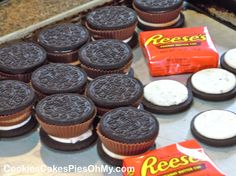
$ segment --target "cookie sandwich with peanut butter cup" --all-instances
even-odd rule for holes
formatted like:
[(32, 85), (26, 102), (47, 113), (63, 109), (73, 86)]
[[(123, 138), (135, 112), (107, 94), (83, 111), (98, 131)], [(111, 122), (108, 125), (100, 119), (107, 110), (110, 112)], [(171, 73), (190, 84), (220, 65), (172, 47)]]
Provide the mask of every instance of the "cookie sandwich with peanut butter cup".
[(28, 83), (29, 82), (31, 77), (31, 73), (36, 69), (44, 64), (46, 60), (46, 51), (40, 46), (34, 43), (28, 42), (20, 42), (12, 44), (11, 44), (4, 46), (0, 48), (0, 79), (7, 79), (23, 81)]
[(104, 161), (112, 165), (117, 166), (122, 166), (122, 161), (126, 158), (137, 155), (142, 154), (154, 148), (155, 148), (155, 140), (158, 134), (159, 130), (159, 124), (156, 118), (149, 112), (132, 107), (120, 107), (112, 110), (103, 115), (100, 122), (97, 127), (97, 132), (99, 137), (99, 141), (97, 145), (98, 154)]
[(98, 77), (89, 83), (86, 89), (85, 93), (95, 104), (98, 110), (98, 115), (102, 115), (107, 112), (115, 108), (121, 107), (124, 106), (129, 106), (138, 107), (142, 100), (143, 96), (143, 86), (141, 82), (137, 79), (123, 74), (108, 74), (110, 75), (105, 75)]
[(231, 72), (235, 74), (236, 74), (236, 48), (232, 49), (231, 49), (225, 52), (221, 57), (221, 66), (222, 68)]
[(1, 80), (0, 83), (0, 138), (7, 138), (20, 136), (29, 132), (34, 128), (36, 127), (37, 123), (37, 122), (34, 116), (33, 109), (34, 104), (36, 99), (36, 96), (34, 92), (29, 85), (23, 82), (15, 80)]
[(81, 67), (85, 70), (87, 74), (89, 79), (91, 80), (99, 76), (105, 75), (108, 74), (117, 73), (130, 74), (131, 64), (132, 64), (133, 56), (131, 48), (126, 44), (118, 40), (112, 39), (101, 39), (103, 40), (99, 40), (88, 43), (80, 49), (79, 54), (79, 59), (81, 63)]
[(189, 89), (183, 84), (179, 82), (172, 80), (159, 80), (150, 83), (144, 87), (144, 97), (142, 103), (144, 107), (144, 109), (154, 113), (167, 114), (171, 114), (181, 112), (188, 109), (191, 105), (192, 104), (193, 98), (191, 90)]
[(53, 94), (62, 93), (76, 93), (83, 94), (87, 83), (87, 75), (83, 70), (78, 67), (67, 64), (53, 63), (55, 64), (51, 64), (45, 65), (39, 68), (33, 72), (31, 80), (31, 84), (38, 96), (38, 99), (41, 99), (45, 97)]
[(90, 32), (92, 36), (92, 40), (105, 39), (118, 39), (130, 45), (131, 47), (132, 48), (136, 46), (138, 42), (138, 37), (136, 31), (135, 33), (135, 29), (137, 25), (137, 16), (134, 10), (124, 6), (108, 6), (110, 7), (105, 7), (99, 8), (89, 13), (86, 17), (86, 26)]
[(88, 147), (97, 140), (97, 136), (95, 130), (93, 127), (93, 121), (96, 115), (96, 108), (91, 100), (83, 95), (73, 94), (67, 93), (69, 94), (57, 94), (49, 96), (45, 98), (38, 103), (36, 107), (36, 116), (39, 123), (41, 127), (40, 132), (40, 138), (43, 143), (47, 146), (53, 149), (59, 150), (68, 151), (80, 150)]
[(47, 52), (47, 58), (49, 62), (58, 63), (68, 63), (72, 65), (78, 65), (80, 64), (78, 58), (78, 49), (88, 41), (90, 40), (89, 33), (86, 28), (79, 24), (67, 23), (63, 24), (60, 24), (52, 27), (46, 28), (41, 31), (38, 36), (38, 42)]
[(133, 7), (138, 15), (138, 19), (139, 23), (138, 22), (138, 27), (143, 30), (155, 30), (159, 29), (172, 28), (183, 27), (185, 19), (183, 14), (181, 12), (183, 1), (184, 0), (134, 0), (133, 3)]
[(234, 74), (226, 70), (218, 68), (211, 68), (209, 69), (205, 69), (195, 73), (188, 79), (188, 86), (192, 89), (193, 95), (201, 99), (212, 101), (222, 101), (231, 99), (235, 97), (236, 95), (236, 78)]

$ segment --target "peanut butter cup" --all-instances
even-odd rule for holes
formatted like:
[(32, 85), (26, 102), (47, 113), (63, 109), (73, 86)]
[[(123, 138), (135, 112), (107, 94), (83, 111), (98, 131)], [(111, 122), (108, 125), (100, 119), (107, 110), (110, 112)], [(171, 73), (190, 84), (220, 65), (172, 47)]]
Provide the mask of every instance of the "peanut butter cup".
[(32, 108), (35, 102), (36, 97), (34, 92), (30, 87), (30, 86), (23, 82), (14, 80), (4, 80), (0, 81), (0, 137), (2, 138), (6, 138), (18, 136), (22, 135), (28, 132), (33, 129), (36, 125), (36, 121), (34, 117)]
[(4, 46), (5, 47), (0, 48), (0, 79), (5, 79), (18, 80), (26, 82), (30, 82), (31, 73), (37, 68), (44, 64), (44, 63), (46, 59), (46, 52), (43, 48), (36, 44), (34, 43), (20, 42), (18, 43), (12, 44)]

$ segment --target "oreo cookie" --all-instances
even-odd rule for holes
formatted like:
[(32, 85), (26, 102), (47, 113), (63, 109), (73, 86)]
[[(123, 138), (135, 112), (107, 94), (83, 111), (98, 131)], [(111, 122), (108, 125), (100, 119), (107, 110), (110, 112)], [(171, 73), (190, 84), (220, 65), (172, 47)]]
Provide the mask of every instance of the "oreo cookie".
[(41, 66), (45, 63), (46, 57), (46, 52), (43, 48), (36, 44), (34, 43), (20, 42), (14, 44), (8, 45), (1, 48), (0, 49), (0, 78), (3, 79), (9, 79), (18, 80), (26, 82), (30, 82), (31, 73), (37, 68)]
[(0, 81), (0, 137), (3, 138), (7, 137), (6, 138), (18, 136), (22, 135), (30, 131), (36, 126), (36, 122), (34, 119), (32, 107), (34, 106), (35, 101), (36, 97), (34, 91), (27, 84), (20, 81), (8, 80), (2, 80), (4, 81)]
[(124, 73), (124, 74), (128, 73), (132, 63), (133, 56), (131, 48), (126, 44), (118, 40), (110, 39), (102, 40), (100, 40), (91, 42), (82, 47), (79, 52), (79, 59), (81, 63), (81, 67), (86, 71), (89, 77), (93, 79), (99, 76), (107, 74), (116, 73)]
[(235, 74), (236, 74), (236, 65), (235, 61), (236, 55), (236, 47), (235, 49), (231, 49), (223, 54), (221, 57), (220, 62), (222, 68), (231, 72)]
[(114, 108), (120, 107), (123, 106), (131, 106), (138, 107), (142, 99), (143, 95), (143, 86), (141, 82), (139, 80), (135, 79), (123, 74), (109, 74), (111, 75), (106, 75), (98, 77), (89, 83), (85, 93), (94, 102), (98, 109), (98, 114), (101, 115), (110, 110)]
[[(108, 6), (110, 7), (105, 7), (99, 8), (89, 13), (86, 17), (86, 25), (90, 32), (91, 32), (93, 39), (97, 40), (98, 39), (116, 39), (123, 40), (123, 42), (128, 43), (133, 40), (134, 37), (137, 37), (134, 34), (137, 23), (137, 17), (135, 11), (127, 7), (123, 6)], [(133, 42), (130, 43), (133, 45)]]
[[(100, 155), (102, 159), (108, 158), (107, 162), (111, 161), (110, 164), (114, 165), (119, 166), (122, 160), (128, 157), (141, 154), (151, 149), (155, 143), (155, 140), (158, 134), (159, 130), (159, 124), (156, 118), (152, 114), (142, 110), (132, 107), (123, 107), (121, 108), (113, 109), (112, 111), (108, 112), (102, 117), (100, 122), (97, 128), (97, 131), (101, 144), (98, 145), (98, 150)], [(109, 157), (104, 157), (103, 154), (104, 153)]]
[(41, 45), (47, 50), (48, 54), (48, 60), (51, 62), (69, 63), (75, 65), (79, 64), (78, 63), (78, 49), (83, 45), (89, 40), (89, 34), (87, 30), (81, 25), (79, 24), (66, 23), (64, 24), (56, 25), (56, 26), (42, 30), (39, 34), (38, 39), (39, 44)]
[(191, 106), (193, 99), (192, 93), (190, 89), (189, 89), (184, 85), (176, 81), (172, 80), (159, 80), (150, 83), (144, 87), (144, 98), (142, 102), (144, 109), (154, 113), (166, 114), (170, 114), (177, 113), (187, 110)]
[(31, 82), (32, 86), (37, 93), (39, 97), (39, 99), (41, 99), (48, 95), (60, 93), (83, 93), (87, 82), (87, 74), (81, 69), (75, 66), (70, 65), (66, 64), (49, 64), (39, 68), (39, 69), (33, 72)]
[(173, 1), (165, 0), (154, 0), (150, 1), (140, 0), (134, 0), (133, 3), (133, 7), (137, 13), (138, 15), (138, 19), (139, 23), (138, 25), (140, 29), (145, 30), (153, 30), (169, 28), (182, 27), (184, 24), (184, 15), (180, 13), (182, 8), (183, 1), (181, 0), (171, 0)]
[(59, 150), (64, 150), (68, 151), (75, 150), (79, 150), (87, 147), (96, 140), (96, 134), (93, 129), (93, 121), (96, 115), (96, 108), (91, 100), (83, 95), (73, 94), (57, 94), (46, 97), (37, 104), (36, 109), (37, 120), (41, 126), (41, 130), (40, 135), (42, 141), (49, 147)]
[(235, 97), (236, 95), (236, 79), (235, 75), (226, 70), (218, 68), (211, 68), (209, 69), (205, 69), (193, 74), (188, 80), (187, 85), (192, 89), (193, 95), (201, 99), (212, 101), (222, 101), (231, 99)]
[(236, 122), (236, 114), (232, 112), (223, 110), (207, 110), (209, 111), (202, 112), (196, 115), (193, 119), (191, 123), (191, 131), (194, 137), (199, 140), (199, 141), (211, 146), (219, 147), (223, 147), (232, 146), (236, 144), (236, 132), (235, 128)]

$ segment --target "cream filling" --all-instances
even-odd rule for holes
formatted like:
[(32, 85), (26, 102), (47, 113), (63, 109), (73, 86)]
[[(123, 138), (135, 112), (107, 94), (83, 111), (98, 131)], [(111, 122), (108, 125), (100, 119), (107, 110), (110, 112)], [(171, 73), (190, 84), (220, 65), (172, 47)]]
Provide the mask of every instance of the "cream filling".
[(180, 15), (178, 15), (178, 17), (171, 21), (164, 23), (150, 23), (143, 20), (139, 17), (138, 18), (139, 22), (143, 24), (144, 25), (152, 27), (165, 27), (173, 25), (177, 23), (180, 18)]
[(236, 79), (235, 75), (226, 70), (217, 68), (213, 68), (209, 69), (205, 69), (198, 72), (192, 75), (191, 82), (193, 86), (193, 87), (199, 91), (209, 94), (221, 94), (226, 93), (234, 89), (236, 85)]
[(226, 64), (235, 69), (236, 69), (236, 48), (232, 49), (229, 50), (229, 52), (228, 50), (224, 56), (224, 60), (226, 63)]
[(102, 148), (105, 153), (111, 157), (116, 159), (123, 160), (127, 158), (135, 156), (135, 155), (130, 156), (122, 155), (121, 155), (114, 153), (105, 147), (103, 143), (102, 146)]
[(7, 131), (17, 129), (25, 125), (31, 120), (31, 116), (29, 116), (29, 118), (19, 124), (10, 126), (0, 126), (0, 130), (5, 131)]
[(87, 139), (91, 136), (92, 136), (92, 128), (90, 129), (84, 133), (78, 136), (70, 138), (61, 138), (49, 135), (50, 138), (61, 143), (72, 144), (74, 144), (80, 141), (83, 141)]
[[(124, 40), (121, 40), (122, 42), (127, 43), (130, 41), (131, 41), (132, 37), (133, 39), (133, 34), (132, 36)], [(97, 41), (92, 37), (94, 36), (91, 37), (92, 41)]]
[(236, 137), (236, 115), (233, 113), (228, 111), (220, 110), (211, 110), (202, 113), (195, 118), (194, 122), (194, 126), (198, 133), (202, 134), (201, 135), (211, 139), (219, 139), (223, 140), (224, 139), (228, 139), (234, 137)]
[(146, 100), (155, 105), (169, 107), (167, 106), (178, 105), (184, 102), (188, 99), (188, 90), (186, 87), (186, 86), (179, 82), (172, 80), (160, 80), (152, 82), (145, 86), (144, 91), (144, 96)]

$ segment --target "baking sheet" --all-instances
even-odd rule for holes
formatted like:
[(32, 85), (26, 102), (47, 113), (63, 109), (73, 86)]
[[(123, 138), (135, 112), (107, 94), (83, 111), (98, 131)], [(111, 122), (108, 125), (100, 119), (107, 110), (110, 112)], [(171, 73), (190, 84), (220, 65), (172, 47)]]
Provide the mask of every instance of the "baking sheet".
[[(104, 164), (98, 156), (95, 145), (83, 151), (70, 153), (58, 152), (50, 150), (41, 144), (37, 131), (26, 136), (9, 140), (0, 140), (0, 176), (33, 175), (41, 176), (46, 175), (50, 176), (59, 175), (104, 176), (108, 175), (108, 173), (95, 172), (91, 173), (86, 172), (80, 173), (60, 173), (38, 173), (32, 174), (20, 173), (4, 173), (4, 166), (9, 165), (14, 167), (21, 166), (39, 167), (46, 166), (52, 167), (55, 166), (63, 166), (74, 165), (88, 167), (86, 166), (93, 165), (100, 166)], [(188, 111), (174, 115), (156, 115), (160, 123), (160, 133), (156, 140), (157, 147), (161, 147), (178, 142), (194, 138), (193, 137), (190, 132), (190, 122), (194, 115), (200, 112), (210, 109), (225, 109), (233, 111), (236, 111), (236, 106), (235, 99), (229, 101), (219, 102), (210, 102), (204, 101), (194, 98), (194, 102), (192, 106)], [(184, 11), (186, 19), (186, 27), (199, 26), (207, 26), (209, 30), (218, 51), (221, 54), (227, 50), (236, 47), (236, 35), (235, 31), (206, 16), (191, 10)], [(236, 147), (219, 148), (209, 147), (203, 144), (202, 145), (208, 155), (225, 174), (231, 176), (236, 175), (236, 169), (235, 165), (236, 161)], [(134, 68), (136, 76), (145, 84), (158, 79), (163, 79), (163, 77), (155, 78), (149, 76), (149, 72), (144, 58), (139, 47), (134, 50), (135, 59), (132, 67)], [(177, 80), (185, 83), (189, 75), (180, 75), (176, 76), (170, 76), (165, 78)], [(111, 176), (121, 176), (121, 173), (112, 173)]]

